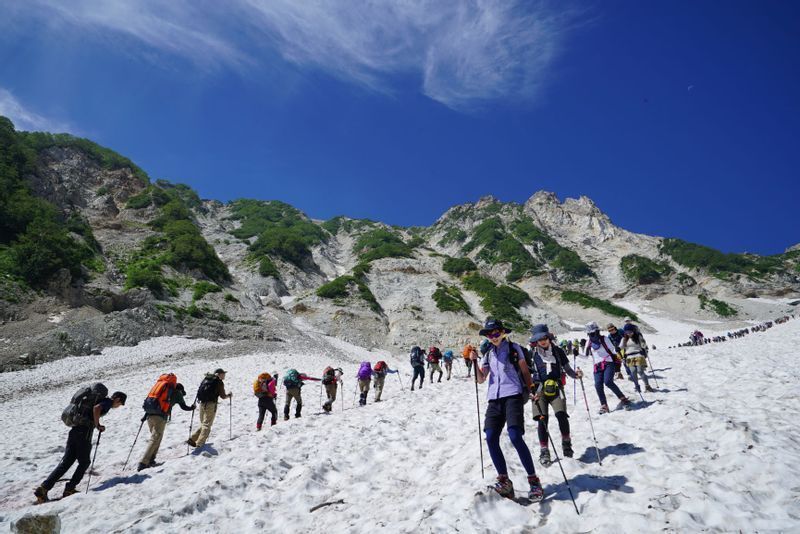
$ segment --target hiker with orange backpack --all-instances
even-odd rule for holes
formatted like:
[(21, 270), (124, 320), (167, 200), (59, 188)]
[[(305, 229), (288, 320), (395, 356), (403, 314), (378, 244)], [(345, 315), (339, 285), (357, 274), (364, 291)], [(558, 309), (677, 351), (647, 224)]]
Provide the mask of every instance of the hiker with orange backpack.
[(259, 374), (253, 385), (254, 394), (258, 399), (258, 407), (259, 413), (256, 425), (256, 431), (261, 431), (266, 411), (271, 412), (271, 426), (275, 425), (277, 421), (277, 410), (274, 400), (276, 396), (276, 391), (278, 374), (270, 375), (270, 373), (266, 372)]
[(472, 360), (473, 352), (477, 360), (477, 353), (475, 347), (471, 344), (467, 344), (462, 351), (462, 356), (464, 360), (467, 370), (467, 377), (471, 376), (473, 358)]
[(374, 376), (373, 386), (375, 391), (374, 402), (381, 402), (381, 396), (387, 374), (395, 374), (399, 372), (399, 370), (391, 370), (388, 366), (385, 361), (378, 361), (373, 368), (373, 378)]
[(163, 436), (167, 422), (171, 415), (172, 408), (176, 403), (185, 411), (193, 411), (197, 405), (187, 406), (184, 399), (186, 393), (182, 384), (178, 383), (176, 375), (171, 372), (160, 376), (148, 394), (143, 404), (145, 414), (143, 418), (147, 423), (151, 436), (144, 454), (139, 463), (137, 471), (161, 465), (155, 461)]

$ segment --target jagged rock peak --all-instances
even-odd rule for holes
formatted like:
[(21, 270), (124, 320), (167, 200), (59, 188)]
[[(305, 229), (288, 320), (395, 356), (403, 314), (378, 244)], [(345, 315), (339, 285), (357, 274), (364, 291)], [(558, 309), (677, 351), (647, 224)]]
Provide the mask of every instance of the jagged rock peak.
[(499, 200), (491, 195), (487, 195), (482, 197), (481, 197), (475, 205), (476, 208), (481, 208), (493, 204), (500, 202)]
[(800, 251), (800, 243), (798, 243), (786, 249), (786, 253), (794, 251)]
[(542, 190), (538, 190), (534, 195), (532, 195), (526, 203), (535, 204), (553, 204), (560, 205), (560, 202), (557, 196), (554, 192)]

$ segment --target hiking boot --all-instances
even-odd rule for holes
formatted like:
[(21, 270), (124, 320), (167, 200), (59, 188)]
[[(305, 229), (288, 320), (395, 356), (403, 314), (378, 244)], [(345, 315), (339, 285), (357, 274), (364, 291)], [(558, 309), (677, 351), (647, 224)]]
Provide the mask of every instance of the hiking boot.
[(651, 387), (652, 386), (647, 385), (646, 384), (645, 390), (646, 392), (650, 392), (651, 393), (656, 391)]
[(139, 472), (152, 466), (143, 463), (139, 463), (137, 467), (137, 472)]
[(552, 463), (550, 452), (548, 448), (540, 448), (540, 455), (539, 460), (541, 464), (545, 467), (549, 467)]
[(34, 494), (37, 500), (37, 504), (48, 502), (49, 500), (47, 493), (49, 491), (42, 486), (39, 486), (34, 490)]
[(416, 390), (415, 389), (413, 383), (410, 389), (412, 391)]
[(288, 421), (290, 418), (288, 414), (284, 415), (284, 421)]
[(607, 404), (603, 404), (598, 412), (600, 415), (609, 413), (609, 408)]
[(275, 426), (277, 423), (277, 419), (273, 419), (272, 421), (271, 419), (271, 426)]
[(262, 427), (262, 425), (260, 424), (256, 424), (256, 431), (261, 431)]
[(514, 497), (514, 492), (513, 485), (509, 478), (505, 475), (498, 475), (497, 480), (493, 487), (494, 489), (500, 496), (513, 499)]
[(539, 478), (535, 475), (528, 476), (529, 489), (528, 498), (534, 502), (538, 502), (542, 500), (544, 496), (543, 489)]
[(71, 487), (67, 486), (64, 490), (62, 497), (63, 498), (79, 493), (77, 489), (75, 487)]
[(624, 396), (619, 399), (620, 403), (621, 406), (626, 409), (630, 408), (632, 403), (631, 404), (631, 400)]
[(300, 413), (296, 413), (298, 414), (295, 414), (295, 418), (301, 418), (301, 414)]
[(442, 379), (441, 375), (437, 381), (437, 383), (440, 383)]
[(190, 438), (188, 439), (187, 439), (186, 443), (192, 447), (197, 447), (197, 445), (195, 441)]
[(574, 452), (571, 445), (571, 440), (563, 440), (562, 442), (562, 446), (563, 454), (565, 457), (572, 458), (574, 454)]
[(157, 467), (163, 465), (163, 462), (157, 462), (154, 460), (152, 460), (148, 465), (148, 466), (146, 467), (151, 468)]
[(623, 380), (623, 376), (621, 372), (617, 372), (615, 376), (615, 380)]
[(380, 402), (381, 402), (381, 399), (375, 399), (374, 401), (375, 403)]

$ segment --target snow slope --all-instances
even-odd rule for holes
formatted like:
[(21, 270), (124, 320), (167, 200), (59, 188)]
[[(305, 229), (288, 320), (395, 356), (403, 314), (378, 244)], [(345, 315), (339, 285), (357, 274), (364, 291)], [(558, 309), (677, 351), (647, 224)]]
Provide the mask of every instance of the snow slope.
[[(493, 481), (494, 472), (484, 446), (486, 480), (480, 474), (474, 383), (465, 379), (457, 362), (455, 379), (404, 393), (396, 376), (389, 376), (382, 403), (352, 408), (356, 363), (368, 353), (338, 340), (336, 348), (351, 355), (345, 366), (344, 413), (340, 399), (332, 415), (318, 415), (319, 390), (315, 382), (304, 388), (304, 417), (255, 433), (256, 400), (250, 390), (256, 373), (293, 367), (316, 376), (333, 360), (310, 354), (264, 353), (225, 358), (225, 344), (166, 337), (128, 348), (107, 349), (102, 355), (66, 359), (17, 373), (0, 374), (0, 526), (28, 513), (59, 512), (65, 532), (137, 532), (191, 529), (195, 532), (371, 532), (380, 527), (392, 532), (528, 532), (536, 526), (538, 532), (800, 532), (800, 433), (793, 421), (800, 409), (799, 389), (784, 356), (800, 344), (800, 322), (796, 320), (738, 341), (652, 353), (661, 390), (635, 409), (597, 416), (598, 401), (588, 381), (585, 385), (604, 465), (596, 463), (586, 411), (578, 389), (578, 404), (573, 407), (572, 383), (566, 387), (576, 456), (563, 462), (582, 515), (576, 516), (558, 466), (537, 469), (545, 487), (546, 501), (525, 507), (496, 497), (475, 495)], [(193, 392), (204, 372), (220, 365), (228, 371), (226, 386), (233, 389), (233, 440), (229, 440), (229, 405), (222, 401), (208, 447), (202, 454), (185, 456), (190, 413), (176, 409), (158, 455), (165, 465), (140, 473), (120, 471), (139, 424), (141, 401), (160, 372), (172, 371)], [(33, 491), (60, 459), (67, 432), (58, 415), (82, 378), (100, 376), (109, 389), (127, 391), (129, 404), (104, 417), (107, 430), (102, 437), (91, 492), (37, 507), (30, 506)], [(506, 439), (503, 445), (516, 488), (523, 488), (526, 476)], [(203, 361), (168, 356), (201, 348), (218, 350), (219, 360)], [(379, 358), (401, 366), (405, 388), (410, 380), (405, 354), (396, 359), (384, 353)], [(145, 428), (130, 461), (135, 465), (146, 444)], [(531, 423), (525, 437), (538, 457), (535, 428)], [(309, 512), (318, 504), (344, 501)], [(633, 396), (632, 387), (626, 382), (622, 390)], [(481, 386), (481, 412), (486, 406)], [(51, 494), (58, 497), (63, 482)]]

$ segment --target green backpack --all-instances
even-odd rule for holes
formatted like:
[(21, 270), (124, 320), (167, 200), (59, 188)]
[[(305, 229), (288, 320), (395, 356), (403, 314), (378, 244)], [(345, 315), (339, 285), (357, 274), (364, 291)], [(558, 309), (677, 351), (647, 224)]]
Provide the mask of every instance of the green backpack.
[(297, 370), (293, 369), (289, 369), (286, 373), (283, 383), (286, 388), (298, 388), (303, 386), (302, 381), (299, 374)]

